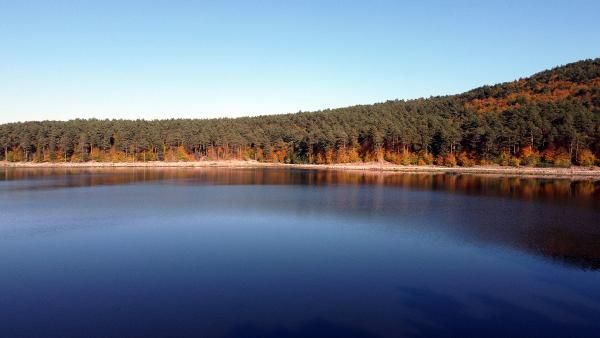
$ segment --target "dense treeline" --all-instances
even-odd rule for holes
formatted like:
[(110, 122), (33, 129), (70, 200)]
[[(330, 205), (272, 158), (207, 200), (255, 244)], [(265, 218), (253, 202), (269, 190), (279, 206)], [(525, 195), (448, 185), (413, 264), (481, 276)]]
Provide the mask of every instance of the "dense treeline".
[(314, 112), (254, 117), (213, 119), (132, 120), (86, 120), (29, 122), (0, 125), (0, 159), (10, 161), (167, 161), (239, 159), (293, 163), (336, 163), (385, 160), (400, 164), (432, 164), (469, 166), (475, 164), (498, 163), (503, 165), (560, 166), (596, 164), (600, 153), (600, 59), (582, 61), (539, 73), (529, 78), (493, 86), (486, 86), (458, 95), (405, 101), (401, 100)]

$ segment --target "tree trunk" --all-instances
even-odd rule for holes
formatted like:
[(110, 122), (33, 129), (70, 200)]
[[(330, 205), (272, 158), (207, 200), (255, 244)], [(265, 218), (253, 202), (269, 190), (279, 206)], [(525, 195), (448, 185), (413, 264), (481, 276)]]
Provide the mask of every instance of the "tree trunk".
[(574, 140), (570, 142), (569, 149), (569, 154), (570, 160), (572, 160), (573, 146)]
[(533, 151), (534, 147), (534, 139), (532, 129), (530, 132), (530, 142), (531, 148)]

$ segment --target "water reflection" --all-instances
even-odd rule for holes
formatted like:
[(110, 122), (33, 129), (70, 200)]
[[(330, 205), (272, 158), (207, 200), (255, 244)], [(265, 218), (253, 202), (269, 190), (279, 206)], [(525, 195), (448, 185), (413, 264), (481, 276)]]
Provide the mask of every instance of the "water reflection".
[(511, 177), (486, 175), (426, 174), (404, 174), (389, 172), (365, 171), (307, 170), (259, 168), (255, 169), (197, 168), (51, 168), (21, 169), (5, 168), (0, 177), (0, 181), (27, 180), (41, 179), (45, 181), (24, 185), (5, 186), (1, 189), (41, 189), (128, 184), (167, 180), (180, 184), (263, 185), (369, 185), (392, 186), (426, 190), (436, 190), (477, 195), (492, 195), (530, 200), (553, 201), (600, 208), (600, 180), (580, 180)]
[[(463, 237), (505, 245), (586, 269), (600, 269), (600, 227), (597, 220), (600, 215), (600, 181), (585, 180), (541, 179), (466, 175), (426, 174), (401, 174), (395, 173), (313, 170), (201, 168), (175, 169), (119, 168), (113, 169), (5, 169), (0, 181), (0, 192), (24, 191), (146, 183), (165, 183), (183, 186), (208, 185), (253, 185), (268, 186), (292, 185), (322, 187), (327, 186), (338, 186), (342, 188), (325, 194), (313, 194), (310, 198), (290, 200), (276, 192), (257, 198), (246, 199), (244, 194), (211, 197), (200, 204), (215, 211), (225, 205), (238, 205), (256, 210), (264, 208), (294, 211), (306, 214), (322, 214), (333, 213), (356, 217), (366, 214), (392, 219), (409, 213), (402, 208), (410, 208), (413, 214), (420, 210), (429, 217), (433, 217), (438, 209), (448, 207), (444, 205), (432, 205), (430, 199), (417, 203), (416, 197), (399, 204), (396, 196), (387, 196), (390, 192), (382, 189), (400, 188), (421, 191), (437, 191), (474, 196), (489, 196), (570, 206), (569, 210), (547, 208), (560, 214), (548, 213), (542, 210), (532, 215), (523, 214), (505, 215), (496, 207), (496, 201), (478, 199), (465, 220), (456, 222), (452, 228), (443, 223), (433, 223), (433, 227), (442, 227), (441, 231), (454, 231)], [(361, 189), (366, 186), (379, 187), (366, 192)], [(476, 222), (467, 218), (479, 217)], [(514, 217), (510, 222), (506, 217)]]
[(187, 169), (60, 169), (6, 170), (0, 173), (0, 287), (0, 336), (81, 336), (92, 331), (99, 336), (346, 337), (445, 336), (587, 336), (597, 331), (600, 312), (600, 239), (598, 182), (460, 175), (260, 169), (191, 168)]

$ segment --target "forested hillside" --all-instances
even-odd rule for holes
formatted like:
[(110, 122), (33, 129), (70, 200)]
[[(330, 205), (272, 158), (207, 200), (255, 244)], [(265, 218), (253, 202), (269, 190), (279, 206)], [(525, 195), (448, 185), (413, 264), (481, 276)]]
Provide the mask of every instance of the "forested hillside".
[(536, 74), (528, 78), (492, 86), (486, 86), (458, 95), (404, 101), (400, 100), (323, 111), (255, 117), (211, 119), (132, 120), (85, 120), (29, 122), (0, 125), (0, 159), (11, 161), (120, 161), (175, 161), (237, 159), (292, 163), (340, 163), (362, 161), (388, 161), (399, 164), (434, 164), (452, 166), (497, 163), (503, 165), (551, 166), (596, 165), (600, 156), (600, 58), (573, 63)]

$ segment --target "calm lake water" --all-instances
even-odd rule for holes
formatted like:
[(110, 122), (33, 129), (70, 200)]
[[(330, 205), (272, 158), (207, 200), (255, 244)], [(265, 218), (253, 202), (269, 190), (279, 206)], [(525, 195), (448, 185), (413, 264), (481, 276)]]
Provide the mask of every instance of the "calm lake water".
[(600, 182), (507, 178), (485, 176), (256, 169), (208, 169), (0, 169), (0, 336), (112, 337), (123, 336), (271, 337), (536, 336), (596, 337), (600, 329)]

